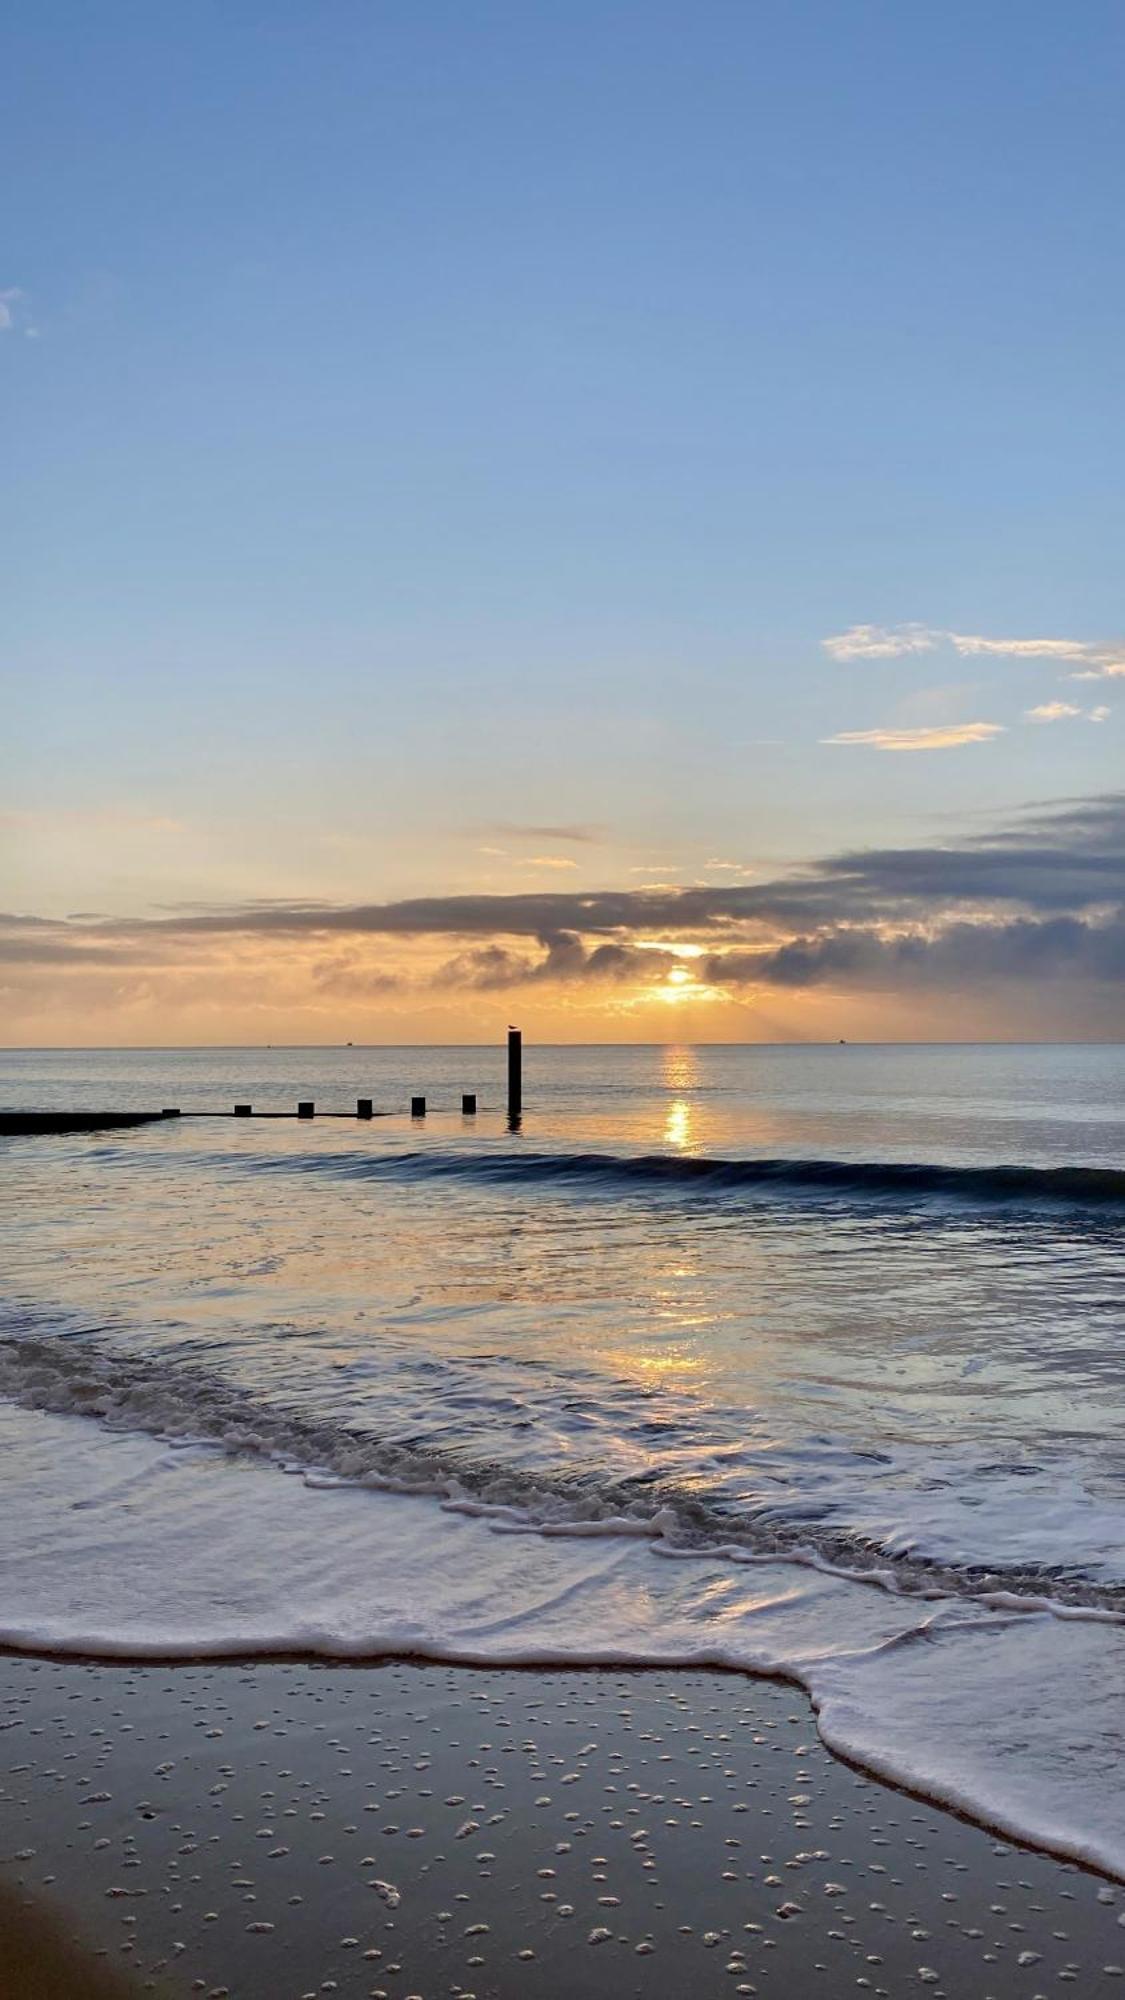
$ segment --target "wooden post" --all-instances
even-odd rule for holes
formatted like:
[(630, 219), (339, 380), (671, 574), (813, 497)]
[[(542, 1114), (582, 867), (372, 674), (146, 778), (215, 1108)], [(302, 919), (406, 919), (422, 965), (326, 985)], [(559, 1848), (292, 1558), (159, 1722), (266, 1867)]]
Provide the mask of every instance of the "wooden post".
[(424, 1096), (415, 1096), (411, 1098), (411, 1116), (414, 1118), (423, 1118), (426, 1114), (426, 1100)]
[(236, 1103), (234, 1107), (234, 1115), (241, 1117), (248, 1117), (252, 1115), (252, 1108), (250, 1104), (246, 1103)]
[(510, 1026), (508, 1032), (508, 1115), (510, 1123), (518, 1122), (522, 1114), (522, 1035), (520, 1029)]
[(182, 1115), (179, 1107), (164, 1107), (161, 1112), (162, 1118), (178, 1117)]
[(475, 1093), (463, 1093), (461, 1103), (462, 1113), (465, 1117), (475, 1115), (477, 1110), (477, 1098)]
[(373, 1100), (366, 1098), (358, 1098), (357, 1103), (357, 1119), (370, 1119), (373, 1114)]
[(315, 1108), (313, 1101), (299, 1101), (297, 1107), (297, 1114), (299, 1118), (306, 1118), (311, 1119), (314, 1115)]

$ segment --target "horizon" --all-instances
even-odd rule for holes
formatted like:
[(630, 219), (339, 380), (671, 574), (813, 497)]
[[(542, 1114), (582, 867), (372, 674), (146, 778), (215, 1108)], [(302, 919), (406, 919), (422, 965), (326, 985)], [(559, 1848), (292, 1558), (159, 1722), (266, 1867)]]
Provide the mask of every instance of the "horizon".
[[(709, 1049), (744, 1050), (837, 1049), (841, 1047), (870, 1049), (949, 1048), (1115, 1048), (1125, 1045), (1125, 1036), (1113, 1038), (1032, 1039), (992, 1038), (901, 1039), (882, 1041), (845, 1037), (778, 1041), (670, 1040), (657, 1041), (619, 1040), (524, 1041), (525, 1050), (637, 1049), (644, 1050)], [(475, 1050), (492, 1048), (501, 1056), (505, 1046), (500, 1040), (387, 1042), (158, 1043), (56, 1044), (0, 1044), (0, 1054), (176, 1054), (209, 1051), (220, 1053), (314, 1053), (353, 1051), (357, 1053), (409, 1050)]]

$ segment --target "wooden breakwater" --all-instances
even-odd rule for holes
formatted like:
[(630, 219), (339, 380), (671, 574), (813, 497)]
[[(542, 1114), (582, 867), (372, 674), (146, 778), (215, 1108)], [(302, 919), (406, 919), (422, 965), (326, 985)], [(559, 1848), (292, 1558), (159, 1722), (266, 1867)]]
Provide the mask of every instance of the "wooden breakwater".
[[(311, 1119), (315, 1117), (364, 1120), (395, 1115), (389, 1110), (376, 1110), (372, 1098), (358, 1098), (355, 1110), (318, 1110), (313, 1100), (300, 1100), (294, 1110), (255, 1110), (250, 1102), (238, 1102), (229, 1110), (192, 1109), (184, 1111), (177, 1107), (138, 1111), (46, 1110), (0, 1110), (0, 1136), (77, 1133), (129, 1128), (170, 1119), (205, 1118)], [(522, 1036), (519, 1029), (509, 1028), (507, 1046), (507, 1115), (510, 1128), (518, 1128), (522, 1114)], [(474, 1117), (477, 1112), (477, 1093), (462, 1091), (460, 1100), (462, 1117)], [(427, 1115), (427, 1097), (418, 1094), (410, 1099), (410, 1117), (420, 1119)]]
[(171, 1113), (148, 1111), (96, 1111), (10, 1110), (0, 1112), (0, 1135), (67, 1133), (131, 1127), (157, 1121)]

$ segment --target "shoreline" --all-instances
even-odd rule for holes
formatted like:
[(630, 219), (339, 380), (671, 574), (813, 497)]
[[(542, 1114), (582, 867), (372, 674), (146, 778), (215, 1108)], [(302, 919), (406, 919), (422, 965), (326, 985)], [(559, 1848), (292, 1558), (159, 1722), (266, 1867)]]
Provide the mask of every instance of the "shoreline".
[(869, 1776), (824, 1748), (804, 1692), (784, 1680), (711, 1669), (472, 1667), (399, 1660), (365, 1664), (290, 1659), (113, 1664), (9, 1653), (0, 1656), (0, 1779), (5, 1807), (0, 1889), (32, 1904), (14, 1932), (37, 1967), (74, 1932), (107, 1992), (309, 2000), (323, 1992), (401, 2000), (554, 2000), (699, 1993), (841, 1992), (1035, 1996), (1060, 1982), (1094, 1995), (1125, 1991), (1124, 1894), (1087, 1870), (1018, 1844)]
[[(6, 1594), (12, 1613), (0, 1636), (32, 1661), (50, 1654), (174, 1672), (173, 1662), (289, 1662), (299, 1671), (313, 1659), (373, 1672), (376, 1659), (495, 1671), (721, 1671), (742, 1688), (748, 1675), (772, 1676), (812, 1697), (821, 1739), (839, 1756), (907, 1796), (938, 1803), (1010, 1839), (1072, 1859), (1114, 1880), (1125, 1880), (1119, 1797), (1105, 1779), (1116, 1736), (1122, 1644), (1115, 1622), (957, 1612), (857, 1587), (817, 1566), (796, 1572), (784, 1562), (651, 1561), (647, 1537), (606, 1530), (551, 1540), (552, 1559), (524, 1533), (493, 1535), (472, 1510), (389, 1493), (373, 1499), (348, 1481), (287, 1479), (207, 1450), (177, 1450), (153, 1437), (85, 1428), (83, 1450), (70, 1450), (76, 1417), (10, 1410), (2, 1427), (17, 1449), (25, 1529), (9, 1554)], [(1074, 1716), (1058, 1713), (1065, 1686)]]
[[(1045, 1840), (1035, 1840), (995, 1819), (908, 1783), (894, 1772), (832, 1743), (820, 1731), (818, 1706), (799, 1675), (717, 1663), (651, 1664), (590, 1660), (583, 1663), (568, 1657), (502, 1663), (442, 1657), (419, 1652), (386, 1652), (363, 1657), (280, 1650), (204, 1653), (73, 1652), (0, 1641), (0, 1708), (4, 1699), (4, 1669), (7, 1662), (34, 1662), (66, 1668), (118, 1671), (243, 1670), (278, 1668), (379, 1673), (394, 1668), (484, 1676), (496, 1674), (515, 1680), (561, 1675), (570, 1679), (617, 1674), (641, 1678), (656, 1676), (673, 1684), (680, 1674), (769, 1687), (788, 1692), (808, 1709), (811, 1729), (831, 1761), (877, 1788), (911, 1804), (923, 1806), (992, 1840), (1085, 1876), (1120, 1893), (1125, 1918), (1125, 1878), (1108, 1866)], [(7, 1725), (0, 1719), (0, 1734)]]

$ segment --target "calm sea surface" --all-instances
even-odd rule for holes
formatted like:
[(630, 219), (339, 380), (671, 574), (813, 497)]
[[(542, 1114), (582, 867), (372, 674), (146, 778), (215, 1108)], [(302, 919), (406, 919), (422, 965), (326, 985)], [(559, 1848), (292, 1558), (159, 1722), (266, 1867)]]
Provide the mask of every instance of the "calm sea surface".
[[(793, 1555), (840, 1570), (880, 1568), (892, 1585), (968, 1604), (1004, 1588), (1112, 1612), (1125, 1600), (1125, 1049), (1118, 1047), (528, 1048), (521, 1129), (506, 1127), (502, 1049), (405, 1049), (11, 1052), (0, 1056), (0, 1106), (289, 1110), (306, 1097), (327, 1113), (370, 1095), (387, 1118), (244, 1121), (191, 1117), (113, 1134), (3, 1140), (1, 1391), (33, 1464), (37, 1421), (64, 1425), (31, 1501), (117, 1431), (301, 1474), (306, 1515), (319, 1485), (434, 1495), (511, 1534), (658, 1533), (665, 1552), (752, 1559)], [(596, 1648), (606, 1613), (585, 1574), (566, 1583), (575, 1645)], [(36, 1614), (59, 1640), (59, 1605), (36, 1599)], [(425, 1122), (403, 1115), (411, 1094), (427, 1095)], [(478, 1117), (460, 1117), (461, 1090), (479, 1093)], [(102, 1578), (111, 1625), (116, 1572)]]
[[(296, 1417), (337, 1425), (492, 1481), (500, 1468), (553, 1490), (640, 1482), (738, 1518), (801, 1520), (884, 1548), (986, 1565), (1040, 1564), (1125, 1579), (1125, 1456), (1119, 1447), (1125, 1408), (1125, 1049), (1100, 1047), (866, 1047), (528, 1049), (522, 1128), (510, 1133), (503, 1113), (504, 1051), (478, 1048), (10, 1053), (0, 1056), (0, 1104), (46, 1106), (292, 1109), (300, 1097), (337, 1111), (368, 1095), (394, 1115), (368, 1123), (188, 1119), (113, 1135), (8, 1141), (20, 1199), (6, 1203), (5, 1308), (14, 1330), (82, 1327), (117, 1355), (206, 1373)], [(1122, 1174), (1117, 1200), (1066, 1199), (1071, 1168)], [(901, 1176), (814, 1178), (823, 1162), (899, 1167)], [(420, 1091), (431, 1108), (424, 1124), (401, 1114)], [(757, 1178), (765, 1162), (793, 1162), (793, 1177)], [(478, 1117), (460, 1117), (461, 1090), (478, 1091)], [(1010, 1185), (992, 1169), (1033, 1169)]]

